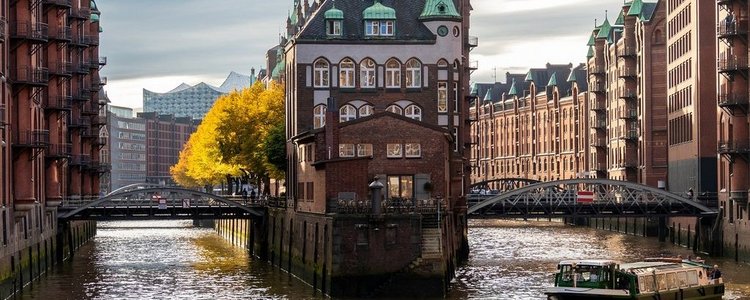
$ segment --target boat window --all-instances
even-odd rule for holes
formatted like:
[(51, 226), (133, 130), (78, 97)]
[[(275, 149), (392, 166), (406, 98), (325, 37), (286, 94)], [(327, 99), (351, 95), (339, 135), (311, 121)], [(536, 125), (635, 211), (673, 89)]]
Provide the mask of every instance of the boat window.
[(668, 273), (667, 276), (667, 282), (670, 289), (674, 289), (677, 288), (676, 274), (674, 273)]
[(680, 272), (676, 274), (678, 275), (677, 276), (679, 287), (688, 287), (687, 274), (686, 272)]
[(598, 282), (602, 279), (600, 275), (602, 267), (598, 266), (578, 265), (576, 268), (576, 278), (578, 282)]
[(698, 285), (698, 276), (696, 271), (694, 270), (690, 270), (692, 271), (688, 271), (687, 276), (687, 281), (690, 286), (694, 286)]
[(666, 276), (665, 274), (658, 274), (656, 278), (657, 278), (657, 289), (660, 290), (667, 290), (668, 288)]
[(560, 273), (562, 274), (561, 279), (563, 281), (572, 281), (572, 269), (571, 265), (561, 265), (560, 268)]
[(645, 275), (647, 276), (643, 276), (639, 277), (639, 286), (641, 293), (645, 293), (654, 291), (654, 279), (653, 275)]

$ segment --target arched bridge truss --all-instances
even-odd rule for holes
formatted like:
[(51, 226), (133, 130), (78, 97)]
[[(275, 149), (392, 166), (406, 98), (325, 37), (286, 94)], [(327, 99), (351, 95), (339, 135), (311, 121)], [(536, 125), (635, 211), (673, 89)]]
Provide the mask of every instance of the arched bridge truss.
[(197, 219), (262, 218), (265, 213), (266, 204), (259, 200), (252, 201), (234, 197), (229, 198), (194, 190), (177, 187), (145, 184), (127, 186), (117, 190), (101, 198), (93, 200), (85, 199), (66, 199), (58, 209), (58, 218), (62, 220), (143, 220), (166, 219)]
[(718, 212), (696, 201), (658, 189), (636, 183), (603, 179), (572, 179), (531, 184), (517, 189), (493, 195), (485, 195), (469, 194), (468, 215), (474, 218), (545, 218), (568, 217), (646, 217), (669, 216), (716, 216)]
[(471, 185), (469, 190), (468, 205), (470, 207), (486, 199), (499, 194), (509, 192), (533, 184), (541, 183), (541, 181), (523, 178), (504, 178), (500, 179), (491, 179), (478, 182)]

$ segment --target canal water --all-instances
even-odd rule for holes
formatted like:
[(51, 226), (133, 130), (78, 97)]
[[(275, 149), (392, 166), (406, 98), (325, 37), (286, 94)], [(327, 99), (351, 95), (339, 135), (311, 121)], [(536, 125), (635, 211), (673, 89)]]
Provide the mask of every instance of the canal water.
[[(77, 253), (71, 261), (60, 266), (25, 290), (18, 298), (23, 299), (280, 299), (326, 299), (308, 285), (261, 261), (250, 259), (244, 251), (228, 244), (210, 229), (192, 227), (192, 221), (140, 222), (100, 222), (97, 236)], [(659, 243), (654, 240), (583, 228), (574, 228), (555, 223), (508, 221), (472, 221), (470, 231), (471, 256), (467, 265), (459, 269), (447, 299), (543, 299), (542, 289), (551, 284), (556, 263), (560, 260), (582, 258), (611, 258), (627, 261), (637, 260), (645, 257), (687, 255), (691, 254), (689, 250)], [(730, 261), (710, 259), (709, 263), (721, 265), (725, 280), (729, 282), (725, 299), (750, 299), (750, 266), (734, 264)]]

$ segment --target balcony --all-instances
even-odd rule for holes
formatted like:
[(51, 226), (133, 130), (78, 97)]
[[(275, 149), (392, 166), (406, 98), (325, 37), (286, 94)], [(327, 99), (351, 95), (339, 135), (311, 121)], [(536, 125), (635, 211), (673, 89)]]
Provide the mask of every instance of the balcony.
[(619, 139), (629, 141), (634, 141), (638, 139), (638, 135), (637, 131), (633, 130), (627, 130), (629, 131), (625, 131), (619, 138)]
[(45, 98), (47, 102), (45, 108), (45, 109), (51, 111), (70, 111), (72, 108), (72, 96), (49, 96)]
[(619, 68), (618, 73), (619, 78), (633, 78), (637, 77), (637, 73), (635, 68), (631, 67), (622, 67), (624, 68)]
[(628, 57), (632, 57), (636, 56), (637, 53), (636, 48), (635, 46), (625, 46), (618, 49), (618, 54), (617, 52), (618, 57), (622, 57), (623, 58)]
[(48, 25), (44, 23), (38, 22), (18, 21), (10, 24), (10, 35), (11, 39), (16, 39), (27, 40), (34, 43), (46, 43), (48, 40)]
[(618, 118), (621, 119), (628, 120), (632, 120), (637, 119), (638, 115), (637, 109), (633, 108), (626, 108), (628, 109), (623, 109), (618, 112)]
[(99, 162), (100, 161), (92, 161), (87, 167), (88, 170), (93, 172), (100, 173), (106, 173), (110, 172), (111, 168), (111, 164)]
[(71, 118), (71, 119), (68, 124), (68, 127), (73, 128), (87, 128), (91, 126), (91, 121), (89, 117), (80, 117), (76, 118)]
[(85, 35), (84, 38), (84, 43), (87, 45), (91, 46), (95, 46), (99, 45), (99, 36), (98, 34), (96, 35)]
[(619, 98), (623, 99), (628, 100), (636, 99), (637, 97), (636, 91), (633, 89), (621, 89), (619, 93)]
[(729, 74), (741, 71), (748, 71), (748, 62), (746, 57), (729, 56), (731, 57), (725, 57), (718, 60), (718, 67), (719, 73), (725, 73)]
[(470, 71), (474, 71), (478, 69), (478, 65), (479, 65), (478, 61), (472, 61), (468, 63), (468, 68)]
[(87, 166), (90, 164), (91, 160), (90, 155), (86, 154), (75, 154), (77, 155), (72, 155), (69, 161), (69, 165), (72, 166)]
[(590, 90), (595, 93), (605, 93), (606, 91), (606, 87), (604, 83), (597, 83), (599, 84), (594, 84), (590, 85)]
[(591, 141), (591, 146), (598, 148), (603, 148), (607, 147), (608, 144), (606, 139), (604, 138), (593, 138)]
[(738, 109), (747, 110), (749, 102), (747, 94), (743, 93), (720, 93), (718, 96), (718, 106), (722, 108), (729, 109)]
[(53, 159), (67, 158), (71, 156), (72, 150), (72, 144), (68, 143), (63, 144), (50, 144), (45, 152), (45, 157)]
[(79, 35), (75, 35), (73, 36), (72, 37), (70, 43), (71, 46), (80, 47), (86, 47), (88, 46), (85, 41), (85, 39), (83, 36)]
[(48, 65), (48, 70), (50, 75), (55, 76), (69, 77), (72, 76), (72, 63), (65, 61), (58, 61), (54, 62), (50, 62)]
[(79, 7), (75, 8), (71, 8), (70, 13), (70, 18), (82, 19), (87, 20), (89, 19), (91, 15), (91, 11), (89, 7)]
[(88, 74), (90, 72), (89, 69), (90, 69), (89, 66), (88, 62), (80, 62), (76, 64), (75, 63), (73, 70), (74, 73), (84, 75)]
[(599, 101), (594, 99), (590, 101), (590, 110), (595, 111), (605, 111), (606, 109), (606, 105), (605, 101)]
[(95, 146), (103, 146), (107, 145), (107, 140), (109, 140), (105, 137), (98, 137), (92, 141), (92, 144)]
[(107, 63), (107, 57), (100, 57), (99, 60), (98, 64), (101, 66), (105, 66)]
[(49, 77), (49, 73), (48, 69), (39, 67), (24, 66), (15, 69), (11, 69), (10, 75), (10, 79), (12, 83), (17, 84), (25, 84), (35, 86), (43, 87), (48, 85)]
[(474, 48), (478, 46), (478, 37), (476, 36), (468, 36), (468, 40), (467, 44), (469, 48)]
[(593, 163), (592, 166), (593, 171), (600, 172), (605, 172), (607, 171), (607, 167), (605, 163)]
[(25, 130), (18, 132), (17, 138), (13, 146), (24, 148), (45, 148), (49, 145), (50, 141), (50, 135), (49, 130)]
[(736, 21), (736, 20), (731, 22), (721, 21), (717, 26), (717, 37), (721, 39), (729, 39), (735, 37), (746, 37), (748, 33), (748, 26), (747, 20), (742, 20)]
[(91, 116), (94, 115), (98, 115), (99, 112), (98, 107), (99, 109), (98, 104), (94, 103), (90, 103), (88, 102), (83, 104), (80, 111), (81, 115)]
[(97, 139), (99, 136), (99, 130), (91, 129), (85, 129), (80, 132), (81, 137), (85, 139)]
[(602, 75), (606, 74), (606, 71), (604, 67), (602, 66), (593, 66), (589, 68), (589, 73), (592, 75)]
[(750, 153), (750, 141), (746, 140), (733, 140), (729, 141), (719, 141), (718, 143), (717, 152), (720, 154), (727, 154), (731, 155), (742, 154), (746, 154)]
[(95, 126), (99, 126), (106, 125), (107, 123), (107, 117), (102, 115), (98, 115), (93, 117), (92, 118), (92, 125)]
[(42, 3), (46, 6), (55, 6), (63, 8), (71, 8), (72, 6), (72, 1), (70, 0), (43, 0)]
[(76, 101), (82, 102), (89, 101), (91, 97), (91, 94), (89, 90), (81, 88), (73, 90), (72, 94), (72, 98), (75, 102)]
[(605, 130), (606, 128), (606, 120), (597, 118), (593, 118), (591, 122), (591, 128), (594, 129), (601, 130)]
[(66, 26), (59, 28), (50, 36), (50, 40), (55, 40), (61, 42), (71, 42), (72, 40), (72, 28), (69, 26)]

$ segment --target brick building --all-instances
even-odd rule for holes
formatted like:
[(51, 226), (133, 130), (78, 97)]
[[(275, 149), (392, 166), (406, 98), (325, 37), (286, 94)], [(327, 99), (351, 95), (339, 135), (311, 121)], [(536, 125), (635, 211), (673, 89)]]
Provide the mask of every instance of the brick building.
[[(363, 1), (295, 1), (295, 9), (288, 20), (288, 39), (281, 40), (283, 47), (271, 74), (272, 78), (286, 82), (286, 123), (288, 140), (287, 209), (270, 213), (271, 259), (330, 295), (366, 295), (375, 289), (403, 295), (416, 292), (408, 286), (420, 277), (433, 293), (440, 294), (466, 250), (465, 186), (469, 180), (464, 155), (468, 126), (466, 121), (469, 73), (469, 49), (473, 44), (468, 36), (470, 4), (464, 0), (444, 1), (426, 0), (420, 1), (368, 0)], [(369, 188), (376, 180), (383, 186), (383, 215), (374, 209), (365, 214), (345, 213), (345, 209), (371, 201), (374, 192)], [(431, 219), (437, 215), (391, 212), (394, 207), (414, 209), (418, 204), (436, 208), (439, 202), (444, 217)], [(383, 281), (411, 264), (415, 267), (399, 282)], [(323, 275), (319, 274), (312, 264), (323, 265)], [(377, 288), (388, 283), (388, 289)]]
[(161, 115), (154, 112), (137, 113), (137, 119), (143, 119), (145, 126), (145, 137), (146, 145), (145, 149), (146, 159), (146, 175), (145, 180), (147, 183), (168, 184), (174, 184), (169, 169), (179, 161), (179, 153), (191, 135), (196, 129), (200, 121), (194, 120), (190, 117), (176, 117), (173, 115)]
[[(98, 133), (107, 120), (100, 115), (100, 108), (105, 102), (99, 100), (99, 92), (106, 79), (99, 76), (99, 70), (106, 62), (98, 53), (100, 28), (98, 11), (95, 1), (59, 1), (19, 0), (15, 1), (0, 1), (0, 42), (3, 58), (0, 68), (0, 124), (2, 141), (0, 160), (2, 184), (0, 188), (2, 240), (0, 251), (0, 273), (7, 274), (0, 283), (0, 298), (8, 297), (8, 280), (23, 284), (48, 267), (47, 261), (56, 253), (56, 208), (64, 199), (97, 197), (99, 193), (99, 175), (108, 170), (100, 160), (100, 149), (103, 145)], [(17, 280), (18, 271), (32, 275), (23, 280)], [(32, 247), (37, 249), (35, 256), (31, 252)], [(34, 271), (29, 271), (31, 265), (35, 265)]]
[(588, 97), (585, 65), (556, 65), (548, 64), (543, 68), (530, 69), (527, 74), (506, 74), (506, 83), (483, 84), (479, 83), (472, 84), (471, 94), (477, 97), (470, 109), (470, 116), (474, 120), (471, 133), (473, 148), (471, 157), (472, 171), (472, 182), (506, 178), (524, 178), (544, 181), (582, 177), (587, 169), (589, 153), (588, 126)]
[(108, 126), (110, 137), (109, 147), (112, 166), (110, 177), (110, 190), (114, 190), (127, 185), (146, 182), (146, 167), (147, 163), (146, 146), (146, 124), (144, 119), (140, 118), (134, 118), (132, 109), (127, 109), (119, 107), (110, 107), (109, 119)]

